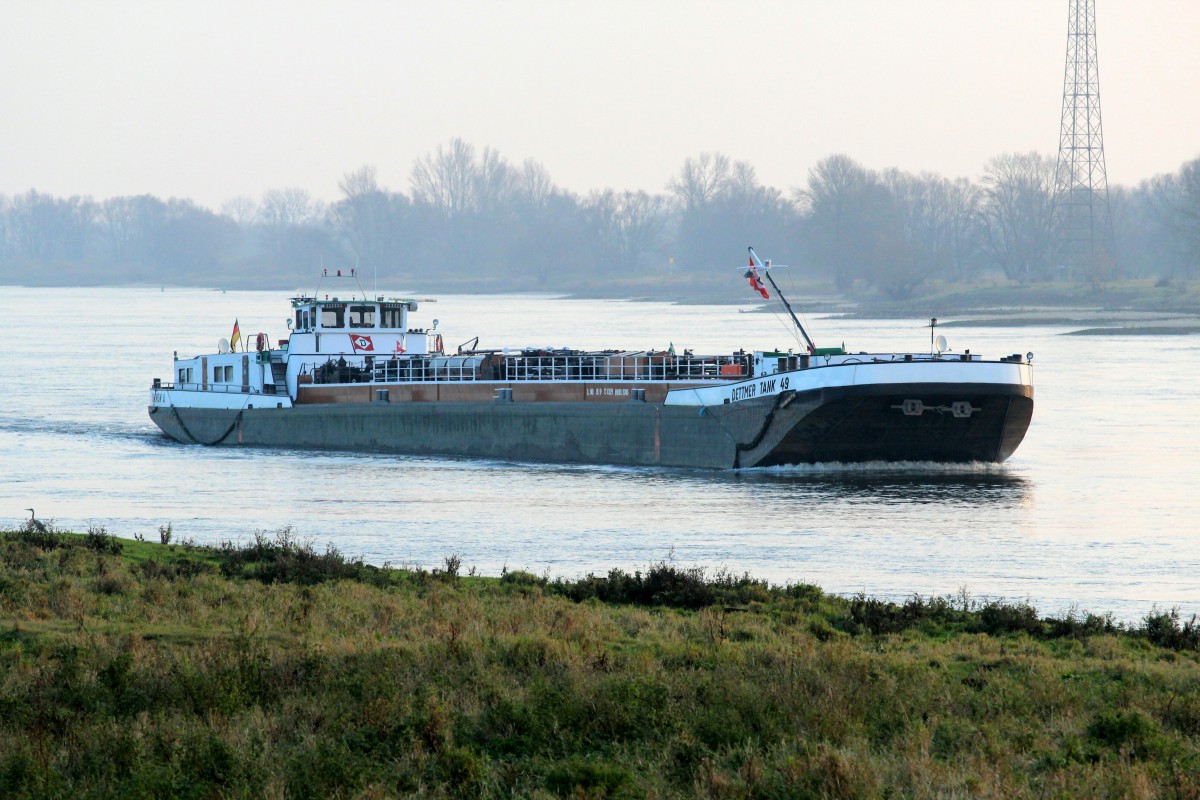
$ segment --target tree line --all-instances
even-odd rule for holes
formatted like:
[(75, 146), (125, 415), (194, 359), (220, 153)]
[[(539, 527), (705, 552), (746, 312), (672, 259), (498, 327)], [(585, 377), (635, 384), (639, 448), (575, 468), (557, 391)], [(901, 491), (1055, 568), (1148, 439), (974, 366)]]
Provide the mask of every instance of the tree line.
[(514, 165), (495, 150), (454, 139), (413, 163), (407, 193), (380, 186), (375, 168), (365, 166), (342, 177), (338, 201), (322, 204), (297, 187), (268, 191), (260, 198), (236, 197), (214, 212), (187, 199), (128, 196), (97, 201), (89, 197), (56, 197), (35, 191), (0, 198), (0, 281), (26, 284), (177, 283), (261, 288), (301, 284), (322, 268), (355, 266), (384, 285), (507, 286), (513, 289), (584, 290), (615, 284), (660, 284), (666, 278), (684, 285), (724, 285), (747, 243), (785, 259), (811, 277), (847, 290), (857, 284), (896, 299), (910, 297), (928, 282), (966, 282), (996, 276), (1019, 282), (1055, 279), (1102, 281), (1119, 277), (1195, 278), (1200, 272), (1200, 158), (1132, 187), (1110, 188), (1115, 247), (1112, 259), (1086, 275), (1066, 273), (1057, 248), (1053, 159), (1036, 153), (1004, 154), (987, 161), (979, 181), (867, 168), (846, 155), (829, 155), (811, 168), (805, 181), (786, 192), (760, 184), (753, 165), (709, 152), (687, 159), (660, 193), (606, 189), (580, 194), (559, 188), (543, 165), (531, 160)]

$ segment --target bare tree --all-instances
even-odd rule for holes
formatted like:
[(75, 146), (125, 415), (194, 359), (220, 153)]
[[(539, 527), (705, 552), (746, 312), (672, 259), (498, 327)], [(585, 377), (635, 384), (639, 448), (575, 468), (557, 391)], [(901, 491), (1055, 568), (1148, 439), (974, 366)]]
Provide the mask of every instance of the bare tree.
[(95, 216), (95, 205), (90, 197), (58, 198), (32, 191), (11, 198), (7, 212), (7, 238), (15, 258), (43, 265), (71, 263), (78, 263), (87, 255), (91, 233), (91, 223)]
[(339, 181), (338, 185), (344, 196), (348, 199), (374, 194), (380, 191), (377, 179), (377, 172), (375, 166), (365, 165), (356, 170), (345, 174)]
[(346, 256), (336, 245), (329, 229), (324, 223), (325, 212), (322, 206), (311, 198), (306, 191), (298, 188), (266, 191), (258, 208), (256, 237), (260, 244), (265, 265), (271, 267), (277, 276), (300, 274), (310, 274), (322, 265), (341, 262)]
[(245, 227), (250, 225), (257, 221), (259, 213), (258, 204), (250, 197), (243, 195), (239, 195), (225, 201), (221, 207), (221, 214), (240, 226)]
[(704, 207), (714, 201), (727, 186), (731, 179), (729, 158), (723, 155), (706, 152), (695, 158), (686, 159), (679, 173), (669, 181), (667, 187), (687, 210)]
[(556, 188), (547, 169), (540, 163), (528, 158), (513, 175), (513, 191), (519, 202), (531, 208), (541, 209), (545, 207), (552, 195), (556, 192)]
[(401, 268), (415, 250), (412, 203), (402, 194), (388, 192), (379, 186), (374, 168), (366, 166), (345, 175), (338, 183), (344, 197), (330, 209), (329, 218), (334, 229), (355, 256), (359, 265), (388, 274)]
[(165, 218), (167, 207), (162, 201), (148, 194), (134, 197), (117, 197), (106, 200), (98, 205), (95, 220), (103, 247), (109, 259), (115, 264), (142, 263), (147, 255), (146, 247)]
[(890, 297), (909, 297), (922, 282), (938, 277), (954, 279), (962, 277), (970, 268), (976, 248), (974, 231), (976, 196), (969, 182), (964, 179), (953, 181), (931, 173), (915, 175), (892, 169), (885, 171), (880, 178), (892, 197), (891, 213), (878, 220), (879, 229), (889, 240), (889, 248), (874, 265), (876, 282)]
[(472, 205), (472, 186), (474, 175), (474, 147), (463, 140), (455, 137), (447, 146), (439, 146), (435, 153), (427, 155), (414, 163), (411, 174), (412, 193), (414, 200), (421, 201), (441, 210), (453, 219), (463, 213)]
[(1192, 260), (1192, 272), (1194, 273), (1200, 260), (1200, 157), (1184, 164), (1180, 169), (1176, 183), (1178, 190), (1174, 193), (1175, 207), (1175, 228), (1181, 233), (1189, 248)]
[(662, 236), (667, 216), (667, 204), (665, 198), (650, 195), (643, 191), (618, 193), (610, 189), (603, 192), (593, 192), (584, 204), (582, 210), (587, 221), (587, 228), (592, 238), (591, 248), (597, 268), (602, 272), (633, 272), (651, 265), (661, 253)]
[(494, 212), (511, 198), (514, 181), (514, 172), (505, 159), (495, 149), (484, 147), (474, 170), (473, 191), (473, 210), (480, 212)]
[(414, 164), (411, 175), (413, 198), (440, 209), (452, 220), (469, 213), (491, 209), (506, 199), (514, 183), (513, 171), (499, 153), (491, 148), (484, 148), (477, 159), (474, 146), (456, 137), (447, 146), (439, 146), (435, 152), (417, 160)]
[(793, 195), (805, 216), (811, 257), (816, 265), (826, 270), (833, 278), (839, 289), (848, 290), (856, 278), (870, 276), (883, 253), (881, 221), (891, 212), (892, 197), (877, 174), (844, 155), (836, 154), (821, 160), (810, 170), (806, 187), (795, 189)]
[(445, 245), (437, 249), (457, 261), (460, 272), (480, 275), (501, 273), (505, 266), (505, 253), (509, 252), (516, 231), (513, 198), (515, 182), (514, 171), (496, 150), (484, 148), (477, 157), (474, 147), (459, 139), (455, 139), (414, 163), (411, 178), (413, 200), (416, 204), (433, 210), (440, 218), (434, 237), (440, 236)]
[(1022, 154), (1005, 154), (992, 158), (988, 163), (982, 178), (983, 194), (979, 217), (985, 253), (990, 262), (1012, 280), (1023, 281), (1046, 277), (1050, 274), (1055, 243), (1053, 215), (1053, 196), (1055, 159), (1033, 152)]
[(945, 201), (947, 208), (949, 245), (951, 252), (949, 277), (955, 280), (963, 280), (973, 273), (980, 260), (981, 242), (977, 222), (982, 196), (980, 189), (965, 177), (943, 182)]
[(272, 190), (265, 192), (258, 210), (258, 221), (268, 227), (277, 229), (314, 222), (319, 216), (319, 208), (305, 190), (298, 188), (289, 188), (281, 190)]

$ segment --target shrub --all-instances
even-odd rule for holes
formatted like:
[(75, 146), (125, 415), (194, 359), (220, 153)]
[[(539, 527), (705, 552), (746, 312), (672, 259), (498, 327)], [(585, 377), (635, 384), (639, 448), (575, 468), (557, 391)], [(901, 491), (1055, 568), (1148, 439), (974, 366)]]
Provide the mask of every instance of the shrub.
[(1154, 645), (1179, 651), (1184, 650), (1200, 650), (1200, 625), (1195, 614), (1188, 621), (1181, 624), (1179, 610), (1174, 607), (1170, 612), (1162, 613), (1153, 611), (1145, 618), (1142, 626), (1134, 631), (1144, 636)]
[(310, 540), (299, 541), (290, 525), (278, 530), (272, 539), (263, 531), (255, 532), (253, 542), (240, 547), (228, 541), (221, 544), (219, 551), (222, 572), (227, 576), (245, 576), (267, 583), (294, 583), (304, 585), (313, 585), (332, 580), (350, 579), (373, 583), (386, 582), (386, 575), (377, 568), (366, 565), (361, 558), (349, 560), (332, 544), (328, 544), (324, 553), (318, 553)]
[(20, 528), (16, 531), (15, 538), (22, 543), (47, 551), (65, 546), (65, 537), (55, 530), (53, 522), (46, 522), (39, 525), (31, 519), (24, 522)]
[(939, 597), (924, 598), (916, 593), (901, 605), (890, 602), (868, 597), (861, 593), (851, 599), (848, 611), (850, 625), (847, 632), (854, 633), (864, 630), (874, 635), (896, 633), (928, 623), (945, 624), (967, 618), (970, 613), (954, 607), (949, 598)]
[(703, 567), (682, 568), (664, 561), (651, 565), (644, 574), (640, 570), (630, 574), (620, 569), (610, 570), (607, 576), (600, 577), (590, 574), (576, 581), (569, 582), (559, 579), (547, 585), (552, 591), (578, 601), (594, 598), (604, 602), (695, 609), (721, 604), (739, 604), (768, 598), (770, 594), (767, 582), (755, 580), (747, 574), (738, 576), (720, 569), (710, 577)]
[(1158, 725), (1144, 713), (1136, 710), (1126, 711), (1117, 710), (1101, 712), (1088, 727), (1088, 736), (1092, 741), (1116, 750), (1125, 750), (1136, 758), (1145, 758), (1162, 748), (1162, 736)]
[(1061, 618), (1045, 618), (1046, 634), (1053, 638), (1068, 638), (1083, 639), (1095, 635), (1114, 634), (1120, 630), (1120, 626), (1115, 622), (1111, 613), (1103, 616), (1088, 613), (1082, 618), (1071, 611)]
[(506, 571), (501, 578), (501, 583), (519, 586), (541, 586), (546, 584), (546, 580), (527, 571), (516, 570), (510, 572)]
[(1027, 603), (1009, 604), (994, 600), (985, 604), (968, 630), (975, 632), (985, 632), (992, 636), (1005, 633), (1027, 633), (1034, 636), (1041, 636), (1044, 632), (1043, 626), (1035, 608)]
[(119, 555), (123, 549), (123, 544), (116, 536), (107, 532), (106, 528), (101, 526), (89, 525), (84, 538), (85, 547), (97, 553)]
[(160, 563), (152, 559), (142, 563), (140, 569), (143, 575), (148, 578), (161, 578), (171, 581), (181, 578), (191, 578), (216, 571), (216, 567), (209, 563), (186, 558), (174, 563)]
[(561, 796), (581, 796), (580, 790), (592, 797), (591, 790), (602, 790), (600, 796), (608, 796), (618, 791), (620, 787), (631, 779), (630, 773), (619, 767), (596, 759), (579, 756), (574, 756), (555, 763), (546, 773), (546, 784), (548, 788)]

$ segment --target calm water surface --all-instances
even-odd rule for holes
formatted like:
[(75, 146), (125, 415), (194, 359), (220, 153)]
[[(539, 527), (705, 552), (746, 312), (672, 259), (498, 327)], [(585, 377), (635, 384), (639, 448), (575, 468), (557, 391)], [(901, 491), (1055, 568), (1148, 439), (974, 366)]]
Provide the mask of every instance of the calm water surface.
[[(212, 543), (291, 525), (298, 534), (376, 563), (439, 565), (450, 553), (487, 575), (509, 568), (569, 576), (673, 558), (680, 564), (745, 571), (775, 582), (813, 582), (829, 591), (901, 598), (914, 592), (1028, 599), (1046, 614), (1072, 607), (1136, 620), (1155, 606), (1200, 613), (1200, 337), (1065, 337), (1068, 328), (946, 328), (952, 348), (990, 356), (1034, 351), (1036, 406), (1032, 427), (1017, 454), (1004, 465), (834, 465), (721, 473), (681, 470), (546, 465), (356, 454), (208, 448), (181, 445), (162, 438), (147, 416), (148, 385), (154, 376), (170, 380), (172, 351), (188, 356), (213, 350), (238, 317), (243, 334), (286, 335), (287, 293), (132, 288), (51, 290), (2, 288), (0, 354), (0, 526), (17, 526), (29, 505), (64, 529), (100, 525), (119, 535), (157, 537), (157, 526), (172, 523), (177, 536)], [(454, 296), (421, 305), (421, 324), (437, 316), (448, 347), (480, 334), (482, 346), (691, 348), (700, 353), (795, 345), (782, 321), (771, 314), (743, 314), (736, 305), (695, 307), (527, 296)], [(815, 318), (807, 322), (818, 346), (841, 344), (852, 350), (921, 350), (929, 345), (921, 320), (861, 321)]]

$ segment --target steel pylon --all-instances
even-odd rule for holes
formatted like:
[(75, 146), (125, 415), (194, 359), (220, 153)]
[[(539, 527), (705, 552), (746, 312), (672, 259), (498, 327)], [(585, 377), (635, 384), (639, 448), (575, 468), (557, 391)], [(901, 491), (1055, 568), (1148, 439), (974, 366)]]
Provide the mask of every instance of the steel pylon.
[(1071, 277), (1085, 277), (1093, 281), (1116, 276), (1114, 237), (1109, 201), (1103, 140), (1097, 51), (1095, 0), (1068, 0), (1069, 16), (1060, 137), (1055, 183), (1055, 215), (1060, 261)]

